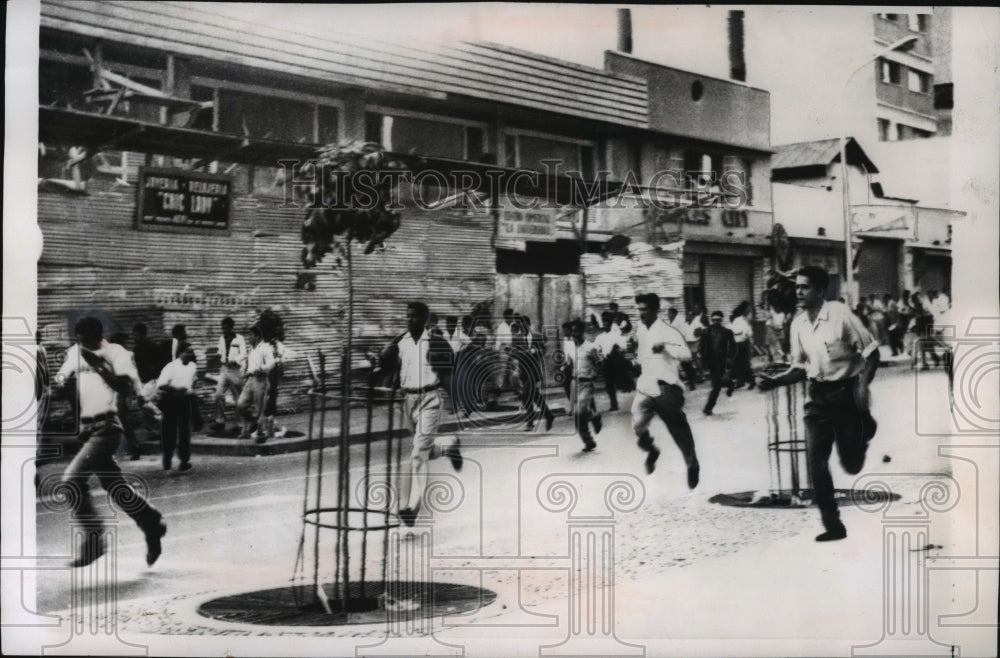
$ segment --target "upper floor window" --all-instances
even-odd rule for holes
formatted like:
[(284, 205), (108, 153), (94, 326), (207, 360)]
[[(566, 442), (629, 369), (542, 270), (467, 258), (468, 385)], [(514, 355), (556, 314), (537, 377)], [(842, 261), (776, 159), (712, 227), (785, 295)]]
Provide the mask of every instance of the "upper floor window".
[(908, 26), (909, 30), (922, 33), (928, 31), (929, 19), (931, 17), (927, 14), (908, 14), (907, 17)]
[(894, 84), (901, 84), (901, 67), (899, 63), (887, 60), (881, 60), (881, 79), (883, 83)]
[(380, 143), (389, 151), (460, 160), (479, 161), (487, 150), (485, 140), (485, 126), (464, 121), (387, 109), (366, 113), (366, 140)]
[(921, 72), (913, 70), (908, 70), (908, 87), (910, 91), (921, 93), (930, 93), (930, 76)]
[[(581, 176), (586, 180), (593, 180), (596, 168), (594, 143), (588, 141), (526, 132), (508, 132), (505, 137), (506, 157), (506, 166), (539, 171), (556, 173), (556, 166), (552, 161), (558, 162), (558, 173), (563, 175), (573, 173)], [(550, 161), (547, 169), (543, 161)]]
[(878, 137), (879, 141), (890, 141), (890, 134), (891, 122), (887, 119), (880, 118), (877, 119)]
[(879, 17), (892, 22), (897, 22), (899, 14), (889, 13), (879, 13)]

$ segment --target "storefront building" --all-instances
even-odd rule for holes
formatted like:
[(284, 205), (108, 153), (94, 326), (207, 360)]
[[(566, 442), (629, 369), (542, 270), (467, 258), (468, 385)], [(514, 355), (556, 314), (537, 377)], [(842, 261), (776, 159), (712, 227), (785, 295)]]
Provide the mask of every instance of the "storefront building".
[[(585, 253), (601, 253), (611, 238), (634, 229), (684, 243), (684, 263), (697, 263), (699, 275), (678, 286), (677, 305), (691, 300), (725, 306), (756, 293), (770, 226), (767, 93), (609, 54), (604, 71), (496, 45), (460, 43), (434, 52), (391, 44), (351, 44), (248, 22), (205, 9), (159, 4), (46, 0), (41, 4), (39, 223), (46, 243), (39, 265), (39, 325), (44, 342), (66, 344), (76, 317), (87, 312), (101, 316), (109, 333), (128, 333), (135, 322), (148, 324), (151, 338), (166, 337), (174, 324), (183, 323), (211, 372), (220, 319), (228, 315), (244, 326), (266, 308), (282, 314), (288, 345), (304, 354), (327, 353), (334, 372), (344, 337), (347, 292), (343, 270), (326, 261), (309, 273), (302, 271), (300, 231), (306, 212), (288, 199), (296, 175), (287, 162), (312, 158), (314, 145), (349, 140), (375, 140), (392, 152), (420, 158), (422, 170), (444, 175), (448, 186), (424, 179), (403, 202), (403, 225), (378, 251), (354, 259), (354, 366), (368, 366), (365, 354), (401, 331), (406, 301), (423, 299), (439, 317), (468, 314), (474, 307), (513, 308), (532, 317), (536, 327), (556, 325), (611, 300), (589, 298), (580, 261)], [(669, 187), (686, 198), (669, 217), (640, 203), (648, 188), (665, 187), (663, 169), (696, 170), (696, 176), (674, 175)], [(308, 363), (302, 358), (289, 366), (283, 407), (299, 407), (308, 381)], [(741, 181), (727, 187), (737, 206), (721, 208), (718, 178), (726, 169), (738, 172)], [(716, 204), (692, 209), (688, 200), (704, 188), (716, 196)], [(170, 220), (171, 206), (201, 213), (197, 222)], [(745, 135), (733, 135), (728, 127), (735, 115), (750, 117)], [(485, 174), (490, 169), (502, 172), (499, 190)], [(458, 174), (480, 178), (451, 186)], [(610, 209), (607, 200), (632, 201)], [(518, 205), (532, 201), (531, 217)], [(743, 205), (743, 186), (754, 190)], [(603, 187), (592, 183), (607, 171)]]

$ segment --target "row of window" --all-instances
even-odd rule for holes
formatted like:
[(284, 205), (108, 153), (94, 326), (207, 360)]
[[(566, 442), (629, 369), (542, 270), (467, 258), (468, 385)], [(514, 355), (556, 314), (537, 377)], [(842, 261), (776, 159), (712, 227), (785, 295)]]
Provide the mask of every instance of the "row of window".
[(932, 87), (932, 80), (929, 74), (907, 67), (897, 62), (885, 59), (879, 59), (881, 78), (881, 82), (888, 84), (901, 85), (904, 71), (906, 73), (908, 90), (918, 93), (930, 94)]
[(917, 128), (900, 123), (894, 123), (887, 119), (879, 118), (877, 122), (879, 141), (900, 141), (909, 139), (924, 138), (932, 137), (935, 134), (930, 131)]
[[(194, 76), (190, 81), (190, 99), (212, 104), (183, 119), (185, 127), (278, 141), (327, 144), (337, 142), (345, 133), (342, 104), (338, 100), (291, 91), (277, 97), (272, 90), (244, 84)], [(591, 181), (599, 170), (611, 167), (614, 177), (624, 181), (630, 169), (635, 180), (650, 179), (658, 172), (681, 170), (690, 173), (685, 180), (659, 178), (658, 186), (696, 187), (716, 192), (722, 175), (734, 172), (742, 177), (749, 199), (750, 160), (692, 149), (654, 148), (654, 172), (641, 172), (638, 145), (628, 143), (625, 154), (615, 153), (609, 163), (595, 141), (514, 129), (504, 133), (505, 166), (560, 174), (575, 173)], [(390, 151), (477, 162), (495, 162), (495, 145), (491, 145), (487, 123), (371, 106), (365, 116), (365, 139), (381, 143)], [(86, 93), (93, 85), (93, 74), (87, 67), (60, 58), (42, 59), (40, 73), (40, 104), (94, 111), (85, 101)], [(160, 105), (125, 101), (115, 107), (115, 114), (153, 123), (175, 122)], [(155, 90), (163, 89), (160, 79), (140, 78), (133, 72), (127, 77)]]
[(879, 13), (879, 17), (885, 20), (895, 23), (899, 23), (901, 18), (905, 18), (906, 25), (910, 31), (926, 33), (929, 29), (931, 14), (906, 14), (904, 15), (892, 13)]

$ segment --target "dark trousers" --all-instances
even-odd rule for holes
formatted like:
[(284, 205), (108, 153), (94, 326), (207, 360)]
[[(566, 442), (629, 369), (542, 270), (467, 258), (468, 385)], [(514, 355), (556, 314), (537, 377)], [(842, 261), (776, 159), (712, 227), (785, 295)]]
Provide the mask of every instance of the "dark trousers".
[(654, 415), (659, 417), (664, 423), (689, 466), (697, 462), (694, 438), (683, 409), (684, 401), (683, 389), (678, 385), (673, 385), (660, 382), (660, 396), (652, 397), (638, 391), (632, 406), (633, 428), (638, 439), (638, 444), (641, 449), (648, 452), (653, 448), (654, 442), (648, 428)]
[(835, 445), (840, 462), (846, 472), (853, 475), (858, 473), (863, 466), (869, 440), (874, 433), (874, 421), (869, 412), (859, 407), (856, 395), (857, 377), (849, 379), (831, 382), (810, 382), (808, 387), (809, 399), (804, 408), (809, 472), (815, 493), (816, 503), (820, 510), (824, 527), (829, 530), (841, 527), (840, 518), (834, 496), (834, 487), (828, 462)]
[(605, 389), (609, 399), (609, 411), (615, 411), (618, 409), (617, 390), (614, 381), (615, 373), (608, 373), (605, 377)]
[(182, 464), (190, 461), (190, 447), (192, 412), (192, 403), (191, 396), (186, 394), (165, 394), (161, 397), (160, 406), (163, 415), (162, 422), (161, 440), (163, 465), (165, 469), (171, 468), (173, 456), (175, 451)]
[(723, 387), (731, 387), (734, 383), (725, 376), (725, 370), (720, 371), (710, 371), (711, 389), (704, 410), (707, 412), (711, 412), (716, 404)]
[(140, 447), (134, 430), (128, 421), (127, 416), (128, 411), (126, 401), (124, 395), (119, 395), (118, 406), (118, 415), (122, 424), (123, 434), (122, 439), (118, 448), (118, 452), (130, 455), (136, 455), (140, 454)]
[[(529, 424), (532, 424), (540, 417), (547, 419), (553, 415), (547, 404), (541, 388), (539, 373), (532, 373), (527, 376), (523, 376), (521, 381), (522, 395), (522, 402), (527, 414)], [(535, 410), (536, 406), (540, 409), (536, 414)]]
[(117, 418), (85, 428), (81, 435), (84, 444), (67, 467), (62, 477), (62, 485), (71, 488), (70, 500), (74, 502), (72, 510), (73, 518), (88, 525), (99, 527), (101, 523), (92, 502), (88, 483), (91, 475), (96, 475), (101, 485), (105, 489), (116, 506), (127, 514), (144, 530), (150, 528), (160, 521), (161, 514), (149, 504), (143, 495), (128, 483), (114, 458), (114, 454), (122, 438), (122, 428)]
[(736, 357), (733, 366), (733, 377), (739, 387), (748, 382), (751, 388), (755, 385), (755, 379), (751, 364), (751, 344), (749, 338), (747, 341), (736, 343)]

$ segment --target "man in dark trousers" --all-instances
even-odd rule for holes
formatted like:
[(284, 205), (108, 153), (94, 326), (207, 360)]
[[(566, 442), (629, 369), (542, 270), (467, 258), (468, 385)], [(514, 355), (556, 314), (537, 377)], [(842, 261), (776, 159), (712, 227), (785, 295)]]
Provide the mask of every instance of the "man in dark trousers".
[(197, 376), (197, 369), (194, 352), (189, 344), (182, 342), (178, 347), (178, 357), (164, 367), (158, 380), (158, 390), (160, 406), (162, 413), (162, 463), (164, 470), (171, 470), (175, 448), (180, 461), (179, 471), (191, 470), (190, 457), (190, 443), (194, 403), (194, 387)]
[[(522, 391), (522, 400), (528, 419), (525, 431), (533, 431), (539, 414), (545, 421), (546, 432), (550, 430), (554, 421), (554, 415), (548, 406), (542, 391), (546, 380), (544, 359), (545, 351), (544, 340), (541, 335), (531, 331), (530, 318), (518, 315), (515, 319), (514, 331), (512, 335), (512, 354), (517, 365)], [(535, 411), (536, 405), (540, 409), (537, 416)]]
[(700, 351), (702, 363), (709, 371), (711, 380), (711, 390), (706, 404), (703, 410), (705, 415), (712, 415), (723, 385), (727, 386), (727, 395), (731, 395), (735, 387), (730, 375), (737, 352), (734, 336), (732, 331), (723, 325), (723, 312), (716, 311), (711, 314), (711, 324), (704, 332), (700, 339)]
[(106, 549), (103, 529), (90, 497), (89, 478), (95, 474), (116, 506), (129, 515), (144, 532), (147, 547), (146, 560), (151, 567), (161, 553), (161, 539), (167, 531), (161, 513), (125, 480), (113, 456), (122, 438), (121, 420), (118, 415), (118, 397), (140, 387), (139, 377), (130, 354), (123, 347), (103, 341), (103, 325), (96, 317), (84, 316), (77, 321), (75, 329), (78, 344), (71, 346), (55, 379), (58, 385), (63, 386), (69, 377), (76, 375), (80, 404), (80, 439), (84, 444), (63, 473), (62, 484), (72, 489), (69, 499), (73, 501), (73, 516), (84, 525), (83, 542), (70, 566), (81, 567), (90, 564), (103, 555)]
[(878, 364), (878, 344), (856, 315), (843, 303), (823, 300), (829, 280), (827, 271), (815, 266), (807, 266), (800, 269), (796, 278), (796, 293), (799, 307), (803, 310), (792, 322), (790, 330), (791, 367), (779, 375), (761, 378), (761, 390), (808, 380), (809, 401), (805, 405), (804, 414), (810, 473), (825, 532), (815, 538), (821, 542), (843, 539), (848, 535), (841, 520), (834, 496), (834, 488), (828, 462), (835, 444), (843, 468), (851, 475), (858, 474), (863, 466), (868, 445), (878, 426), (870, 413), (868, 386)]
[(641, 373), (636, 383), (636, 393), (631, 411), (633, 426), (640, 448), (648, 453), (645, 463), (647, 473), (652, 473), (660, 453), (648, 428), (655, 415), (663, 421), (683, 456), (687, 467), (687, 481), (689, 488), (694, 489), (699, 482), (700, 468), (696, 453), (694, 439), (683, 408), (684, 398), (679, 372), (681, 362), (691, 359), (691, 353), (681, 332), (658, 317), (661, 301), (656, 293), (636, 295), (640, 321), (636, 330), (636, 357)]

